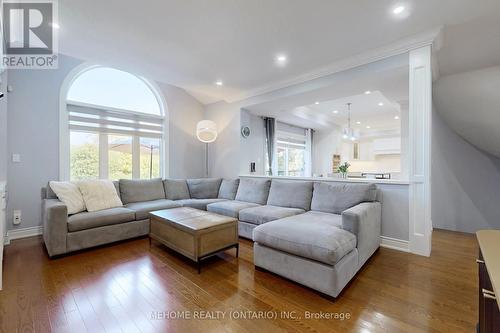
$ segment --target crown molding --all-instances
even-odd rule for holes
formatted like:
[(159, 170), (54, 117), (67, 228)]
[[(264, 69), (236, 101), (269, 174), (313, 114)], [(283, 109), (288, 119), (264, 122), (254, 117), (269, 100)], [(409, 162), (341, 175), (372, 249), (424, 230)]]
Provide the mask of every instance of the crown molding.
[(231, 96), (225, 99), (226, 102), (231, 103), (237, 102), (268, 93), (281, 89), (330, 75), (381, 60), (394, 56), (399, 55), (424, 46), (432, 45), (433, 52), (437, 52), (442, 47), (442, 26), (436, 28), (398, 41), (379, 48), (358, 54), (354, 56), (337, 61), (325, 67), (308, 72), (294, 78), (275, 82), (243, 93)]

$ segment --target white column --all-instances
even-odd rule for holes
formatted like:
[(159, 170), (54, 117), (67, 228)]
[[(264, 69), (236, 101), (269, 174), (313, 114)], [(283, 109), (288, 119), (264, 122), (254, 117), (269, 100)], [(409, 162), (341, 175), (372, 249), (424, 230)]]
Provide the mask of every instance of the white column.
[(429, 256), (431, 252), (431, 236), (432, 236), (430, 175), (431, 135), (432, 89), (431, 45), (410, 51), (409, 56), (409, 169), (410, 188), (409, 201), (410, 214), (409, 219), (409, 248), (412, 253)]

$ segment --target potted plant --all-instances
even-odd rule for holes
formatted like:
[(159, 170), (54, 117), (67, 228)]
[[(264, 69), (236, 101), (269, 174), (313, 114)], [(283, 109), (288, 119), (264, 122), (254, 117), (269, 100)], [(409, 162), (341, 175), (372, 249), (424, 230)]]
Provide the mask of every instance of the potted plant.
[(347, 178), (348, 169), (350, 166), (351, 165), (347, 162), (345, 162), (339, 166), (338, 169), (339, 173), (341, 173), (342, 177), (343, 178)]

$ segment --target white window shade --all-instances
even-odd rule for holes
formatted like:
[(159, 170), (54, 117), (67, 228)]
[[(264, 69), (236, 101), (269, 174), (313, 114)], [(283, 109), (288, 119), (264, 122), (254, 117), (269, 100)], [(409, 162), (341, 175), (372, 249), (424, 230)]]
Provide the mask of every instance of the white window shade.
[(67, 101), (67, 110), (69, 114), (69, 126), (70, 130), (95, 132), (136, 136), (142, 137), (161, 138), (163, 134), (163, 117), (155, 115), (136, 112), (132, 111), (116, 109), (88, 104), (71, 101)]

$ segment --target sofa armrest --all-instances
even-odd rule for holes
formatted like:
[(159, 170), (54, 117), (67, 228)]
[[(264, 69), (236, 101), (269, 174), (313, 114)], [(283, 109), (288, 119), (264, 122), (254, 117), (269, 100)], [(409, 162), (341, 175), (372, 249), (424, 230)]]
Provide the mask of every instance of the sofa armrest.
[(359, 267), (361, 267), (366, 261), (376, 250), (380, 246), (381, 226), (381, 202), (363, 202), (342, 212), (342, 228), (356, 235), (357, 239), (357, 246), (359, 254)]
[(44, 199), (42, 203), (43, 236), (49, 256), (53, 256), (66, 253), (67, 223), (68, 217), (67, 208), (65, 204), (57, 199)]

